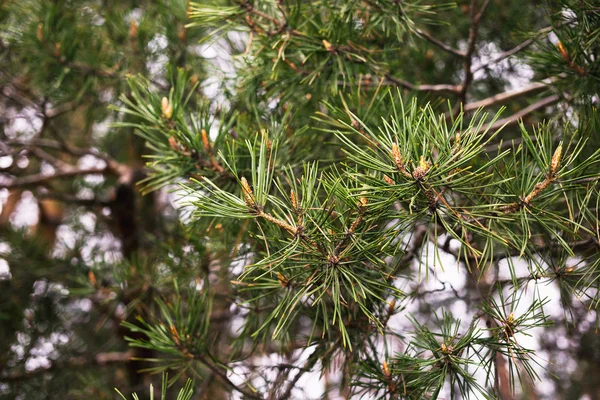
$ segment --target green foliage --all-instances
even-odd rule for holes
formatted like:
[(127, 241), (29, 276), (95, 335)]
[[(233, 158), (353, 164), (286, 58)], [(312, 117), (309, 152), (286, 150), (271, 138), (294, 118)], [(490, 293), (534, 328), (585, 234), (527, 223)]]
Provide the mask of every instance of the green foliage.
[[(176, 400), (191, 400), (193, 395), (192, 381), (188, 380), (185, 385), (185, 386), (181, 388), (177, 395)], [(167, 387), (168, 375), (163, 373), (162, 379), (161, 394), (160, 400), (167, 400)], [(149, 392), (150, 392), (149, 400), (154, 400), (154, 391), (153, 386), (151, 383)], [(118, 389), (115, 389), (122, 399), (127, 400), (126, 396), (121, 393)], [(139, 396), (134, 392), (131, 397), (135, 400), (139, 400)]]
[[(0, 333), (9, 339), (0, 345), (0, 395), (41, 398), (45, 386), (57, 397), (104, 397), (113, 386), (140, 393), (148, 388), (143, 375), (163, 373), (161, 399), (168, 397), (167, 385), (186, 380), (177, 400), (191, 400), (193, 376), (199, 397), (281, 400), (314, 395), (301, 378), (316, 374), (326, 383), (322, 396), (396, 398), (517, 398), (552, 380), (564, 399), (596, 392), (583, 386), (581, 377), (597, 375), (593, 333), (600, 305), (599, 210), (600, 150), (598, 107), (598, 8), (590, 1), (546, 1), (543, 7), (521, 2), (473, 1), (439, 2), (382, 0), (289, 1), (277, 0), (47, 2), (31, 0), (0, 5), (1, 180), (0, 259), (10, 266), (10, 278), (0, 282)], [(29, 198), (38, 218), (25, 229), (17, 223)], [(48, 369), (35, 365), (44, 346)], [(577, 364), (577, 372), (559, 367), (559, 362)], [(154, 387), (140, 396), (154, 398)]]

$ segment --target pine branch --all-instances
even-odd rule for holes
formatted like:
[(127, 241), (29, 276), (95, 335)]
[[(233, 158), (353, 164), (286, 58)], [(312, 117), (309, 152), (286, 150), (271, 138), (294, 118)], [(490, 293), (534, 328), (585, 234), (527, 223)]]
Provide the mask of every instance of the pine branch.
[(553, 95), (546, 97), (515, 113), (508, 117), (499, 120), (490, 126), (492, 130), (498, 129), (504, 126), (508, 126), (513, 125), (517, 123), (524, 117), (534, 112), (544, 108), (557, 102), (562, 98), (558, 95)]
[(434, 44), (445, 51), (461, 58), (466, 58), (467, 54), (444, 43), (438, 39), (434, 37), (428, 32), (421, 29), (417, 29), (416, 32), (418, 35), (424, 37), (428, 41)]
[[(458, 107), (460, 103), (466, 103), (466, 97), (469, 86), (473, 78), (472, 63), (475, 50), (480, 22), (490, 2), (489, 0), (485, 0), (478, 11), (478, 0), (471, 0), (470, 8), (471, 24), (467, 41), (467, 47), (464, 56), (464, 69), (465, 77), (460, 89)], [(456, 108), (455, 114), (460, 109)]]
[(72, 167), (57, 172), (51, 175), (42, 174), (42, 173), (26, 176), (15, 178), (6, 183), (0, 183), (0, 188), (6, 188), (10, 189), (20, 187), (24, 187), (44, 185), (55, 179), (69, 178), (71, 177), (88, 175), (93, 174), (100, 174), (113, 173), (107, 167), (97, 168), (89, 168), (83, 169)]
[(116, 352), (98, 353), (81, 356), (70, 357), (65, 361), (60, 361), (54, 362), (49, 368), (39, 368), (29, 372), (17, 373), (5, 376), (0, 376), (0, 382), (17, 382), (32, 379), (39, 379), (41, 375), (48, 373), (53, 373), (58, 370), (71, 370), (84, 367), (91, 367), (96, 366), (100, 367), (115, 364), (129, 363), (133, 354), (131, 350), (126, 352)]
[[(494, 106), (502, 104), (515, 99), (531, 95), (548, 88), (551, 85), (559, 80), (559, 77), (552, 77), (539, 82), (532, 83), (522, 88), (497, 94), (478, 101), (468, 103), (463, 106), (463, 112), (470, 112), (482, 108)], [(447, 118), (451, 115), (447, 114)]]
[(318, 346), (310, 355), (305, 363), (303, 368), (298, 370), (298, 371), (294, 378), (289, 383), (286, 388), (285, 392), (277, 400), (286, 400), (290, 398), (292, 391), (296, 386), (298, 382), (304, 373), (311, 371), (319, 360), (321, 353), (321, 346)]

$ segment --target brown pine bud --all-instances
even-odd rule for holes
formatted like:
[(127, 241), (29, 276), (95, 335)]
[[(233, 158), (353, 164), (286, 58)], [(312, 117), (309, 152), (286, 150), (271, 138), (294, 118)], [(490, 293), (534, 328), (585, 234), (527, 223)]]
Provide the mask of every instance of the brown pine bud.
[(209, 140), (207, 133), (203, 128), (201, 131), (201, 136), (204, 149), (206, 152), (210, 153), (212, 149), (212, 146)]
[(61, 56), (61, 43), (59, 42), (58, 41), (55, 45), (55, 49), (54, 54), (56, 58), (60, 58)]
[(36, 36), (38, 40), (38, 41), (42, 42), (44, 41), (43, 24), (44, 23), (39, 23), (37, 27)]
[(175, 326), (174, 325), (170, 325), (170, 328), (171, 334), (175, 342), (179, 347), (180, 344), (180, 337), (178, 332)]
[(557, 44), (557, 47), (563, 59), (568, 62), (570, 61), (570, 57), (569, 54), (564, 46), (560, 40)]
[(392, 143), (392, 148), (391, 150), (392, 156), (398, 168), (403, 169), (403, 162), (402, 157), (400, 153), (398, 145), (396, 143)]
[(389, 176), (385, 175), (384, 174), (384, 178), (383, 178), (385, 182), (391, 185), (395, 184), (394, 183), (394, 182)]
[(179, 152), (180, 150), (180, 146), (175, 137), (171, 136), (170, 136), (168, 140), (169, 146), (175, 151)]
[(90, 270), (88, 273), (88, 277), (91, 284), (91, 285), (95, 287), (97, 285), (97, 281), (94, 272)]
[(242, 191), (246, 199), (246, 203), (250, 206), (254, 206), (255, 202), (253, 198), (253, 194), (252, 190), (245, 177), (241, 177), (240, 181), (242, 186)]
[(552, 157), (550, 165), (550, 175), (553, 176), (555, 175), (560, 166), (561, 159), (562, 155), (562, 143), (560, 143), (558, 147), (556, 149)]
[(396, 299), (394, 297), (389, 304), (388, 310), (389, 314), (392, 314), (395, 310), (396, 303)]
[(289, 286), (289, 281), (281, 272), (277, 272), (278, 280), (280, 285), (285, 288)]
[(134, 20), (130, 21), (129, 34), (130, 39), (136, 39), (138, 34), (138, 23)]
[(292, 206), (294, 209), (298, 209), (298, 202), (296, 194), (294, 190), (291, 190), (290, 195), (290, 199)]

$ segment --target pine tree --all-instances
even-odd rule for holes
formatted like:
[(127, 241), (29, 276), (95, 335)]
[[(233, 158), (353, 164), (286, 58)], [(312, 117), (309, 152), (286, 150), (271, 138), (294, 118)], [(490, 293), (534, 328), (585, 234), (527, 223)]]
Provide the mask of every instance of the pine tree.
[(284, 0), (26, 1), (0, 4), (1, 213), (0, 218), (0, 396), (7, 398), (126, 398), (153, 398), (155, 374), (163, 374), (160, 398), (233, 398), (256, 399), (322, 398), (458, 399), (577, 398), (598, 396), (598, 307), (600, 303), (599, 210), (600, 150), (598, 107), (600, 88), (600, 9), (594, 1), (561, 0), (537, 2), (475, 0), (454, 2), (379, 0), (288, 1)]

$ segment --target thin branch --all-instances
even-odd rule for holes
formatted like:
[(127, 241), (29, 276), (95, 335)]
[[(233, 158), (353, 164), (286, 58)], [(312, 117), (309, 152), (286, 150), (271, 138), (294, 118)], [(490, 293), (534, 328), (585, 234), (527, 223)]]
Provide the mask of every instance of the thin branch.
[(98, 168), (80, 169), (72, 167), (72, 169), (68, 169), (51, 174), (53, 175), (37, 174), (16, 178), (7, 183), (0, 183), (0, 188), (6, 188), (10, 189), (18, 187), (23, 187), (47, 184), (51, 180), (76, 176), (94, 174), (103, 174), (112, 172), (108, 167)]
[(477, 40), (479, 25), (482, 18), (489, 4), (489, 0), (485, 0), (478, 12), (477, 9), (478, 0), (472, 0), (470, 6), (471, 22), (465, 54), (464, 70), (465, 76), (459, 95), (461, 101), (456, 105), (458, 106), (453, 114), (458, 113), (460, 104), (466, 102), (466, 95), (473, 78), (472, 64)]
[(248, 398), (259, 400), (263, 398), (260, 395), (256, 393), (238, 386), (229, 379), (223, 369), (217, 365), (214, 365), (202, 356), (198, 355), (193, 355), (194, 358), (200, 361), (210, 369), (213, 373), (219, 377), (224, 384), (239, 392)]
[(47, 163), (60, 170), (66, 170), (71, 167), (69, 164), (55, 157), (38, 147), (34, 147), (29, 150), (33, 155), (37, 157), (41, 160), (46, 161)]
[(446, 44), (434, 37), (429, 33), (420, 29), (416, 30), (417, 35), (421, 36), (430, 42), (436, 45), (442, 49), (454, 55), (462, 58), (467, 57), (465, 53)]
[(539, 101), (528, 106), (506, 118), (497, 121), (488, 129), (493, 130), (498, 129), (504, 126), (508, 126), (516, 124), (520, 119), (540, 109), (555, 103), (559, 101), (561, 97), (556, 94), (547, 97)]
[(92, 355), (70, 357), (67, 361), (53, 363), (49, 368), (42, 368), (21, 373), (17, 373), (5, 376), (0, 376), (0, 382), (4, 382), (19, 381), (36, 378), (39, 378), (39, 375), (52, 372), (58, 369), (74, 370), (86, 366), (104, 366), (117, 363), (127, 363), (131, 360), (132, 354), (131, 350), (126, 352), (113, 352), (99, 353)]
[(321, 347), (321, 345), (314, 350), (308, 358), (303, 368), (299, 370), (295, 376), (290, 382), (286, 388), (285, 392), (279, 397), (279, 400), (285, 400), (290, 398), (292, 391), (304, 373), (310, 371), (316, 364), (319, 359)]
[(395, 77), (388, 73), (384, 74), (386, 79), (395, 85), (414, 91), (439, 92), (449, 92), (456, 93), (460, 92), (461, 88), (462, 87), (458, 85), (444, 84), (428, 85), (430, 84), (420, 85), (415, 85), (409, 82)]
[(466, 112), (472, 111), (481, 108), (492, 106), (504, 103), (517, 98), (530, 95), (546, 88), (550, 85), (558, 80), (558, 77), (552, 77), (539, 82), (535, 82), (517, 90), (508, 91), (491, 96), (481, 100), (469, 103), (463, 106), (463, 111)]
[(57, 200), (64, 203), (90, 207), (103, 206), (109, 206), (112, 202), (108, 200), (103, 200), (96, 198), (87, 199), (83, 198), (79, 198), (75, 196), (63, 193), (57, 192), (42, 191), (35, 194), (36, 198), (41, 199), (50, 199)]
[(35, 147), (44, 147), (66, 152), (74, 156), (81, 157), (87, 155), (91, 155), (100, 159), (106, 162), (108, 171), (118, 175), (124, 175), (130, 171), (130, 167), (115, 160), (107, 154), (94, 148), (79, 148), (70, 144), (65, 141), (60, 141), (51, 139), (37, 138), (30, 140), (13, 140), (8, 143), (9, 145), (18, 146), (22, 146), (29, 149)]
[(472, 71), (473, 73), (477, 72), (490, 66), (491, 65), (503, 60), (513, 55), (530, 46), (535, 40), (531, 38), (526, 40), (520, 44), (511, 49), (507, 51), (502, 53), (495, 58), (481, 65)]
[(409, 263), (417, 256), (419, 251), (424, 244), (427, 231), (427, 227), (423, 225), (420, 225), (415, 228), (411, 237), (412, 241), (410, 245), (403, 256), (399, 261), (391, 274), (390, 273), (389, 279), (394, 279), (395, 277), (402, 267), (404, 267)]

